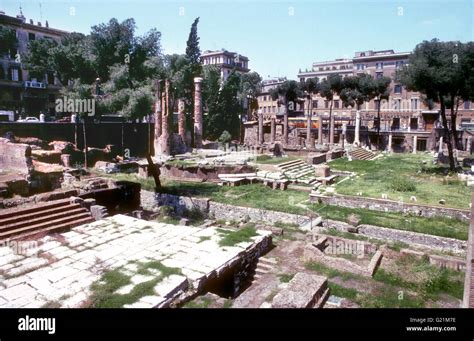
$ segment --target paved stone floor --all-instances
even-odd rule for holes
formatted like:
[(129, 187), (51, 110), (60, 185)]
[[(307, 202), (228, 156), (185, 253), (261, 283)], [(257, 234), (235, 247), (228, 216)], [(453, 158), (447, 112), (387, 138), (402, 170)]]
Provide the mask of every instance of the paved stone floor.
[(141, 220), (122, 215), (117, 215), (92, 223), (79, 226), (67, 232), (39, 239), (36, 247), (30, 248), (18, 256), (10, 245), (0, 247), (0, 307), (42, 307), (47, 306), (76, 307), (84, 306), (91, 294), (90, 285), (101, 278), (106, 271), (120, 268), (130, 277), (132, 283), (117, 290), (118, 293), (127, 293), (137, 284), (148, 280), (147, 276), (136, 273), (137, 268), (133, 262), (159, 261), (163, 266), (181, 269), (181, 275), (174, 274), (167, 277), (158, 283), (154, 289), (155, 295), (142, 297), (136, 302), (125, 307), (158, 307), (178, 291), (189, 287), (197, 288), (208, 278), (217, 274), (242, 255), (249, 248), (264, 241), (271, 233), (267, 231), (257, 231), (258, 235), (253, 237), (251, 242), (242, 242), (233, 246), (219, 246), (221, 235), (216, 228), (206, 227), (178, 226)]

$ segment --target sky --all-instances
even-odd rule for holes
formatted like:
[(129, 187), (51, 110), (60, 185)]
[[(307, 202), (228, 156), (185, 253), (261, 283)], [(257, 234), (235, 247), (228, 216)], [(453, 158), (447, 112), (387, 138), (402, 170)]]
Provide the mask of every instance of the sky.
[(91, 26), (108, 21), (113, 17), (121, 21), (127, 18), (134, 18), (137, 26), (137, 34), (141, 35), (152, 28), (158, 29), (162, 35), (162, 48), (164, 53), (184, 53), (191, 24), (197, 16), (201, 18), (198, 27), (201, 51), (224, 48), (248, 57), (250, 70), (258, 72), (263, 77), (285, 77), (296, 80), (299, 70), (310, 70), (313, 62), (331, 60), (337, 58), (352, 58), (356, 51), (392, 49), (401, 52), (410, 51), (421, 41), (436, 38), (444, 40), (474, 41), (474, 0), (413, 0), (405, 1), (383, 0), (234, 0), (230, 1), (218, 0), (80, 0), (73, 1), (55, 0), (0, 0), (0, 9), (13, 16), (19, 13), (20, 4), (27, 20), (42, 21), (48, 20), (50, 27), (76, 32), (89, 33)]

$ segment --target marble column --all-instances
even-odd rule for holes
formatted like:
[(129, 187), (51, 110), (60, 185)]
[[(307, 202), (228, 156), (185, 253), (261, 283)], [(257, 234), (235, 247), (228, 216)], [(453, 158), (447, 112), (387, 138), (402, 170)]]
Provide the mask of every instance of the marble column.
[(202, 112), (201, 84), (203, 78), (197, 77), (194, 80), (195, 89), (194, 94), (194, 143), (196, 148), (202, 148), (203, 121)]
[(345, 122), (342, 126), (342, 135), (340, 136), (340, 140), (341, 148), (344, 149), (344, 147), (347, 142), (346, 141), (347, 129), (347, 125)]
[(178, 102), (178, 133), (180, 136), (184, 144), (186, 144), (186, 126), (185, 107), (185, 103), (183, 99), (179, 99)]
[(393, 151), (392, 148), (392, 134), (390, 131), (388, 138), (388, 142), (387, 151), (391, 153)]
[(154, 148), (155, 156), (158, 156), (160, 150), (159, 141), (162, 131), (162, 122), (161, 124), (162, 118), (161, 93), (161, 87), (160, 80), (156, 80), (155, 83), (155, 101), (154, 124)]
[(354, 143), (352, 143), (356, 146), (360, 146), (360, 122), (361, 118), (359, 109), (358, 111), (357, 109), (356, 114), (355, 130)]
[(323, 144), (323, 120), (322, 115), (321, 113), (318, 117), (318, 144)]
[(264, 142), (264, 135), (263, 118), (263, 114), (260, 109), (258, 112), (258, 141), (259, 145), (262, 145)]
[(270, 142), (273, 143), (275, 142), (276, 130), (276, 126), (275, 117), (272, 117), (271, 120), (271, 129)]
[(416, 154), (417, 150), (417, 137), (415, 134), (413, 137), (413, 149), (412, 153), (415, 154)]
[(439, 142), (438, 153), (442, 153), (443, 151), (443, 136), (441, 136), (439, 140)]
[(472, 151), (472, 136), (468, 136), (467, 139), (467, 143), (466, 150), (470, 155)]
[(330, 118), (329, 131), (329, 142), (330, 144), (334, 144), (335, 125), (335, 122), (334, 113), (332, 113)]
[(170, 117), (169, 116), (169, 90), (170, 84), (169, 80), (165, 80), (165, 92), (163, 97), (162, 108), (162, 123), (161, 146), (161, 150), (162, 154), (166, 155), (170, 155), (170, 142), (169, 121)]
[(307, 114), (307, 118), (306, 141), (306, 147), (308, 148), (312, 148), (311, 135), (312, 120), (311, 119), (311, 113), (309, 113)]
[(287, 146), (288, 144), (288, 114), (287, 109), (284, 114), (284, 124), (283, 141), (284, 145)]

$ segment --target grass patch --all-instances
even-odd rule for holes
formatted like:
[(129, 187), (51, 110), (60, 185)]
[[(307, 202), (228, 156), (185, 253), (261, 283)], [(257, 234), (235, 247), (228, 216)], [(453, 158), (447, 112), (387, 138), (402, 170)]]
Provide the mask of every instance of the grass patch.
[(157, 261), (153, 261), (145, 263), (138, 263), (139, 267), (137, 273), (144, 275), (151, 275), (150, 269), (160, 270), (160, 274), (151, 280), (137, 284), (128, 294), (121, 294), (115, 293), (119, 288), (131, 284), (131, 277), (122, 273), (120, 268), (109, 271), (102, 275), (101, 279), (95, 282), (91, 286), (92, 294), (91, 296), (92, 306), (96, 308), (120, 308), (127, 304), (131, 304), (137, 302), (140, 298), (145, 296), (154, 295), (154, 287), (161, 281), (172, 274), (181, 274), (180, 269), (167, 267)]
[(278, 276), (281, 283), (287, 283), (291, 281), (293, 279), (294, 275), (295, 274), (279, 274)]
[(333, 295), (339, 297), (346, 298), (354, 301), (356, 298), (358, 294), (357, 290), (352, 288), (347, 288), (332, 282), (328, 282), (328, 287), (329, 285), (331, 295)]
[(234, 231), (222, 229), (217, 229), (221, 236), (221, 240), (219, 242), (219, 246), (223, 247), (226, 246), (234, 246), (239, 243), (243, 242), (247, 242), (251, 241), (251, 238), (257, 235), (255, 227), (250, 226)]
[(184, 308), (208, 308), (213, 302), (210, 298), (206, 297), (200, 297), (196, 299), (195, 300), (187, 302), (183, 307)]
[(197, 243), (200, 243), (211, 239), (211, 237), (209, 236), (200, 236), (199, 238), (199, 242)]
[(344, 280), (357, 279), (362, 279), (363, 277), (359, 275), (357, 275), (353, 273), (342, 271), (335, 269), (329, 267), (321, 263), (315, 262), (308, 262), (305, 264), (305, 268), (312, 271), (322, 274), (329, 278), (332, 278), (339, 277)]
[(397, 201), (401, 199), (405, 202), (409, 202), (411, 196), (416, 196), (418, 204), (439, 205), (439, 199), (445, 199), (448, 207), (468, 209), (470, 201), (471, 189), (466, 186), (464, 182), (460, 181), (455, 174), (449, 174), (448, 166), (432, 165), (432, 156), (425, 154), (392, 154), (371, 161), (361, 160), (353, 160), (349, 162), (346, 157), (331, 161), (331, 169), (358, 173), (357, 176), (335, 186), (338, 194), (355, 195), (362, 190), (362, 195), (367, 197), (380, 198), (382, 193), (386, 193), (389, 199)]

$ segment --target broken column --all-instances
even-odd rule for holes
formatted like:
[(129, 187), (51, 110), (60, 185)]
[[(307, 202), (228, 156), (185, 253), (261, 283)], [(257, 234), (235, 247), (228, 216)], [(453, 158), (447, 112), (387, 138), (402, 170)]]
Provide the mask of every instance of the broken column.
[(202, 78), (197, 76), (194, 80), (195, 89), (194, 96), (194, 143), (196, 148), (202, 148), (202, 135), (203, 131), (202, 110), (201, 87)]
[(307, 148), (312, 148), (311, 135), (311, 125), (312, 127), (311, 113), (308, 113), (307, 118), (307, 129), (306, 136), (307, 134), (306, 140), (306, 144)]
[(412, 153), (415, 154), (416, 154), (417, 150), (417, 137), (415, 134), (413, 137), (413, 149)]
[(161, 143), (162, 147), (161, 152), (165, 155), (170, 155), (170, 149), (169, 118), (169, 88), (170, 84), (168, 79), (165, 82), (165, 92), (163, 97), (162, 106), (162, 126)]
[(329, 143), (332, 144), (334, 143), (335, 123), (334, 113), (332, 113), (330, 118), (329, 135)]
[(443, 136), (441, 136), (439, 140), (439, 146), (438, 153), (442, 153), (443, 151)]
[(162, 121), (161, 92), (160, 80), (156, 80), (155, 85), (156, 89), (155, 90), (155, 102), (154, 125), (154, 146), (155, 155), (156, 157), (159, 152), (160, 148), (159, 143), (159, 139), (161, 135), (162, 129)]
[(388, 143), (387, 150), (388, 152), (392, 152), (392, 134), (390, 131), (388, 138)]
[(323, 144), (323, 123), (322, 114), (320, 114), (318, 118), (318, 144)]
[(288, 113), (287, 109), (285, 109), (284, 118), (284, 126), (283, 139), (283, 143), (285, 146), (288, 145)]
[(472, 148), (472, 136), (468, 136), (467, 139), (466, 151), (470, 154), (471, 154)]
[(183, 99), (179, 99), (178, 102), (178, 133), (182, 140), (185, 145), (186, 143), (186, 127), (185, 122), (186, 124), (185, 111), (185, 104)]
[(360, 146), (360, 119), (361, 119), (360, 115), (360, 111), (358, 109), (356, 112), (356, 117), (355, 132), (354, 143), (352, 143), (356, 146)]
[(258, 142), (261, 146), (264, 142), (264, 138), (263, 123), (263, 114), (262, 110), (258, 110)]
[(345, 122), (342, 127), (342, 135), (340, 139), (341, 147), (342, 148), (344, 149), (345, 144), (347, 143), (346, 139), (347, 133), (347, 125)]
[(271, 127), (270, 142), (273, 143), (275, 142), (276, 128), (275, 118), (273, 116), (271, 119)]

